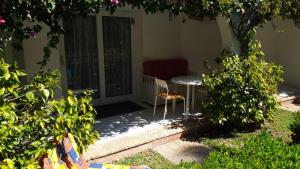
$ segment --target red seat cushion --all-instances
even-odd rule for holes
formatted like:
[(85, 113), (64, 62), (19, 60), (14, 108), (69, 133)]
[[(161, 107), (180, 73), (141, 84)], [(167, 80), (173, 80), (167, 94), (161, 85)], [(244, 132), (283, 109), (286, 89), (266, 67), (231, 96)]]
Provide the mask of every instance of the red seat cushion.
[(143, 64), (143, 70), (145, 75), (153, 76), (164, 80), (168, 80), (172, 78), (172, 77), (179, 76), (187, 75), (188, 71), (188, 64), (187, 60), (183, 59), (167, 59), (165, 60), (153, 60), (145, 61)]

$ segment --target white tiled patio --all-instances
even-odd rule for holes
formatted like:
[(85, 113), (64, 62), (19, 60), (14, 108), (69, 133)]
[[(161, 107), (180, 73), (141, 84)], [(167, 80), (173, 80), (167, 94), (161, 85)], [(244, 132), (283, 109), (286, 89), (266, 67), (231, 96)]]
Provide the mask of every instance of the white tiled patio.
[[(165, 120), (163, 120), (163, 106), (159, 107), (154, 118), (153, 115), (153, 107), (147, 104), (139, 102), (135, 102), (147, 109), (144, 110), (120, 115), (101, 119), (97, 120), (94, 128), (100, 132), (100, 139), (85, 152), (86, 159), (91, 159), (93, 160), (102, 159), (98, 162), (109, 162), (112, 160), (116, 160), (116, 157), (105, 159), (108, 155), (109, 156), (116, 154), (120, 154), (120, 152), (134, 148), (144, 145), (144, 147), (133, 152), (140, 151), (146, 148), (150, 148), (154, 145), (152, 143), (158, 140), (172, 136), (182, 133), (190, 128), (185, 125), (181, 123), (184, 119), (182, 114), (183, 110), (183, 103), (177, 103), (176, 112), (172, 114), (172, 107), (171, 103), (168, 107), (168, 113)], [(160, 143), (156, 143), (154, 144), (160, 145)], [(196, 125), (192, 126), (196, 128)], [(121, 157), (125, 157), (122, 154)]]
[(97, 142), (102, 142), (106, 140), (116, 138), (114, 137), (119, 137), (125, 134), (135, 133), (142, 130), (154, 128), (160, 126), (166, 126), (174, 122), (177, 122), (183, 119), (182, 113), (183, 111), (183, 107), (182, 103), (177, 103), (176, 108), (176, 112), (173, 114), (171, 105), (168, 105), (168, 113), (165, 120), (163, 120), (163, 106), (160, 106), (157, 111), (155, 116), (153, 118), (153, 106), (142, 102), (134, 102), (145, 108), (145, 110), (123, 114), (102, 119), (98, 119), (95, 124), (94, 128), (101, 133), (101, 139)]

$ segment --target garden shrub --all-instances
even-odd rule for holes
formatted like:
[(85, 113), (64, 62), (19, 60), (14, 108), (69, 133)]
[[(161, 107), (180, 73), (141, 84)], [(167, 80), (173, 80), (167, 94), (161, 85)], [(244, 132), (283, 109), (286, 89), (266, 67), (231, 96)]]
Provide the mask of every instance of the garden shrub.
[(194, 163), (181, 163), (178, 168), (185, 169), (245, 169), (243, 168), (251, 169), (253, 168), (260, 169), (294, 168), (300, 168), (300, 145), (292, 145), (290, 146), (286, 144), (280, 138), (274, 139), (270, 134), (266, 132), (262, 132), (258, 137), (254, 137), (246, 141), (242, 148), (223, 148), (219, 151), (215, 151), (211, 153), (206, 161), (201, 165)]
[(293, 133), (292, 134), (292, 139), (294, 143), (299, 143), (300, 141), (300, 112), (298, 112), (294, 114), (294, 121), (291, 125), (290, 128)]
[(0, 151), (0, 168), (25, 168), (34, 169), (39, 168), (39, 157), (47, 154), (47, 150), (51, 149), (55, 146), (55, 142), (61, 140), (67, 132), (73, 134), (78, 146), (80, 153), (98, 137), (98, 133), (92, 130), (95, 116), (95, 111), (91, 104), (92, 99), (91, 92), (86, 92), (85, 96), (79, 99), (70, 91), (68, 93), (66, 97), (58, 99), (54, 98), (54, 91), (56, 88), (60, 77), (58, 71), (44, 72), (39, 73), (29, 82), (23, 85), (19, 80), (26, 76), (24, 72), (18, 69), (16, 65), (10, 65), (6, 63), (1, 58), (0, 63)]
[(201, 164), (200, 164), (196, 162), (185, 162), (181, 161), (177, 168), (180, 169), (200, 169), (202, 167)]
[(264, 55), (261, 51), (261, 46), (259, 42), (252, 42), (250, 54), (248, 57), (241, 57), (237, 55), (226, 57), (222, 63), (224, 67), (222, 70), (217, 70), (207, 75), (203, 75), (203, 85), (207, 90), (207, 97), (203, 104), (203, 114), (211, 121), (215, 124), (225, 125), (229, 125), (233, 127), (240, 128), (252, 124), (261, 125), (265, 119), (271, 119), (274, 112), (275, 112), (277, 103), (275, 95), (277, 92), (278, 85), (283, 81), (281, 76), (283, 72), (281, 67), (263, 60)]

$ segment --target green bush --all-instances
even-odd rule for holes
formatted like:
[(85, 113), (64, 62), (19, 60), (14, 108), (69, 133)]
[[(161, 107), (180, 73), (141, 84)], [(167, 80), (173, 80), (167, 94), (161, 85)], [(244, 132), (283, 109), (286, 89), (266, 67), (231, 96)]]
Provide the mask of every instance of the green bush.
[(196, 162), (184, 162), (182, 161), (178, 166), (177, 168), (180, 169), (201, 169), (202, 166), (200, 166), (202, 165)]
[(251, 51), (249, 57), (241, 57), (237, 55), (226, 57), (222, 63), (224, 67), (222, 70), (213, 71), (211, 74), (203, 75), (203, 85), (207, 90), (207, 98), (203, 104), (203, 114), (215, 124), (228, 125), (238, 128), (251, 124), (255, 124), (259, 125), (264, 122), (265, 119), (271, 119), (277, 104), (275, 95), (277, 91), (278, 84), (283, 81), (281, 77), (283, 72), (281, 67), (267, 62), (263, 60), (263, 52), (261, 52), (261, 47), (260, 43), (256, 42), (251, 45)]
[(252, 138), (245, 142), (244, 146), (241, 148), (223, 148), (219, 151), (215, 151), (211, 153), (206, 161), (201, 165), (194, 163), (181, 163), (178, 168), (185, 169), (246, 169), (244, 168), (250, 169), (254, 168), (259, 169), (269, 169), (286, 168), (291, 169), (300, 168), (300, 145), (294, 145), (290, 146), (286, 144), (280, 139), (275, 139), (270, 136), (271, 135), (263, 131), (258, 137)]
[(98, 137), (98, 133), (92, 130), (94, 121), (95, 112), (91, 104), (92, 99), (91, 92), (86, 92), (86, 95), (78, 100), (72, 92), (68, 92), (66, 98), (54, 99), (54, 91), (56, 88), (60, 77), (58, 72), (54, 71), (46, 73), (41, 72), (34, 77), (30, 82), (23, 84), (19, 81), (26, 76), (24, 72), (18, 69), (16, 65), (12, 65), (6, 64), (2, 58), (0, 61), (0, 149), (0, 168), (40, 168), (38, 164), (38, 158), (46, 154), (48, 149), (55, 147), (55, 142), (62, 139), (64, 135), (68, 132), (73, 134), (81, 152)]
[(300, 112), (298, 112), (294, 114), (294, 121), (291, 125), (290, 128), (293, 133), (292, 135), (292, 139), (294, 143), (299, 143), (300, 141)]

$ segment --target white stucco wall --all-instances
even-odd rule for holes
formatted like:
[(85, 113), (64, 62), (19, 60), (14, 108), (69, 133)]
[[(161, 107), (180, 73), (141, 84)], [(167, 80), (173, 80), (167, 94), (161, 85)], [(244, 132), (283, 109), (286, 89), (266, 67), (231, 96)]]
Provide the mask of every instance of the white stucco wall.
[[(156, 59), (161, 59), (179, 57), (185, 58), (188, 60), (189, 64), (190, 73), (195, 74), (201, 74), (207, 72), (207, 71), (203, 64), (206, 59), (210, 64), (215, 65), (214, 59), (220, 55), (222, 49), (221, 34), (219, 33), (219, 29), (217, 21), (208, 19), (204, 19), (203, 21), (199, 21), (186, 18), (183, 18), (183, 16), (178, 16), (170, 18), (168, 12), (163, 13), (153, 14), (146, 15), (148, 14), (143, 13), (143, 32), (142, 36), (143, 50), (143, 60)], [(182, 20), (185, 19), (185, 22)]]
[[(281, 21), (283, 20), (275, 20), (274, 22), (266, 25), (258, 30), (257, 38), (262, 41), (264, 51), (268, 60), (278, 64), (282, 65), (284, 72), (283, 77), (285, 81), (284, 83), (296, 87), (300, 88), (300, 71), (299, 67), (300, 63), (300, 29), (294, 25), (293, 21), (289, 20)], [(275, 27), (272, 26), (275, 25)]]
[(285, 83), (293, 85), (296, 87), (300, 87), (300, 33), (300, 29), (296, 27), (292, 21), (284, 21), (280, 22), (277, 22), (278, 28), (282, 30), (284, 32), (277, 32), (274, 41), (275, 45), (274, 50), (276, 52), (275, 61), (283, 66)]
[[(286, 21), (278, 20), (274, 20), (273, 22), (269, 23), (258, 29), (257, 34), (257, 39), (262, 42), (263, 50), (266, 56), (265, 57), (267, 60), (283, 66), (284, 73), (283, 77), (285, 81), (284, 83), (290, 85), (300, 88), (300, 71), (299, 67), (300, 63), (300, 46), (299, 48), (300, 40), (300, 29), (296, 28), (294, 24), (291, 20)], [(233, 38), (229, 27), (224, 18), (218, 18), (219, 27), (222, 39), (222, 47), (228, 47)]]
[(4, 49), (2, 50), (4, 51), (0, 51), (0, 57), (3, 57), (6, 62), (11, 64), (12, 63), (14, 58), (12, 52), (13, 54), (13, 48), (12, 43), (8, 43)]
[[(34, 75), (34, 74), (38, 72), (40, 67), (37, 63), (38, 62), (42, 60), (44, 55), (43, 48), (46, 46), (47, 42), (47, 34), (48, 28), (44, 25), (43, 24), (44, 29), (43, 31), (39, 33), (37, 37), (32, 39), (24, 40), (23, 45), (23, 53), (25, 66), (25, 70), (27, 74), (27, 80), (30, 80)], [(60, 57), (59, 52), (57, 49), (53, 49), (51, 53), (51, 58), (46, 67), (46, 69), (50, 69), (52, 70), (56, 69), (60, 70)], [(62, 94), (61, 90), (56, 90), (56, 96), (60, 97)]]
[(170, 58), (175, 57), (180, 54), (180, 25), (179, 18), (177, 17), (170, 19), (168, 12), (153, 14), (147, 14), (141, 11), (142, 15), (142, 32), (143, 54), (143, 60), (155, 59), (159, 59)]
[[(276, 37), (278, 36), (278, 32), (273, 29), (273, 27), (272, 23), (270, 23), (265, 25), (264, 26), (264, 27), (258, 29), (257, 32), (257, 38), (262, 44), (264, 53), (266, 54), (266, 59), (271, 61), (275, 61), (276, 51), (274, 50), (276, 47)], [(233, 44), (234, 42), (234, 36), (228, 23), (224, 17), (218, 17), (217, 19), (221, 36), (222, 44), (222, 48), (231, 49), (237, 47)]]
[(211, 20), (206, 18), (202, 21), (194, 20), (190, 19), (186, 19), (186, 21), (180, 23), (180, 54), (189, 61), (189, 65), (190, 73), (200, 75), (207, 72), (207, 70), (204, 65), (204, 61), (208, 61), (211, 66), (216, 66), (214, 59), (220, 56), (222, 50), (222, 46), (221, 35), (219, 29), (218, 24), (216, 20)]
[(258, 29), (257, 34), (256, 36), (258, 40), (262, 43), (263, 50), (265, 54), (265, 58), (269, 61), (274, 62), (276, 62), (276, 59), (278, 56), (276, 52), (276, 37), (278, 36), (278, 32), (277, 31), (273, 29), (272, 23), (270, 23), (265, 25), (264, 26), (264, 27)]
[[(23, 46), (24, 50), (23, 49), (24, 54), (26, 69), (27, 75), (28, 73), (28, 78), (32, 78), (32, 77), (35, 73), (39, 71), (39, 67), (41, 67), (36, 63), (43, 59), (43, 53), (44, 55), (43, 49), (45, 45), (46, 47), (47, 41), (47, 33), (46, 31), (42, 31), (36, 38), (32, 39), (26, 40), (23, 42)], [(51, 52), (51, 58), (47, 65), (46, 69), (59, 69), (60, 71), (60, 58), (58, 50), (54, 49)]]

